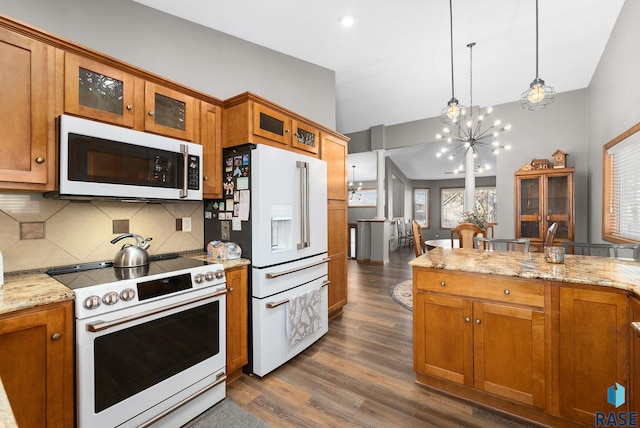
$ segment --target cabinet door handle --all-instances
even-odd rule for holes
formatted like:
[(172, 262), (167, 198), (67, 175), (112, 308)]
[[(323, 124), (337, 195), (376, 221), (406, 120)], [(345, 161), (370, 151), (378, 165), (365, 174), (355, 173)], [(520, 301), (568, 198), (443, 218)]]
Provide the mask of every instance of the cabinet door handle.
[(441, 281), (440, 284), (443, 288), (446, 284), (445, 281)]
[(234, 288), (232, 287), (231, 287), (226, 290), (229, 292), (233, 292)]
[(209, 181), (208, 176), (203, 176), (203, 181), (208, 181), (208, 179)]
[(154, 116), (154, 112), (153, 111), (149, 111), (148, 114), (150, 116)]
[(133, 110), (133, 106), (131, 104), (127, 104), (129, 105), (126, 105), (126, 109), (130, 111)]
[(56, 332), (51, 335), (51, 339), (52, 341), (56, 341), (60, 339), (61, 338), (61, 334), (58, 332)]
[(505, 295), (509, 295), (510, 294), (510, 290), (509, 289), (505, 289), (504, 292)]
[(40, 156), (41, 157), (37, 157), (35, 160), (36, 163), (41, 164), (45, 162), (45, 159), (44, 158)]
[(476, 319), (476, 323), (477, 325), (481, 324), (481, 320), (480, 319)]
[(470, 318), (471, 317), (465, 317), (464, 320), (467, 324), (468, 323), (471, 321)]

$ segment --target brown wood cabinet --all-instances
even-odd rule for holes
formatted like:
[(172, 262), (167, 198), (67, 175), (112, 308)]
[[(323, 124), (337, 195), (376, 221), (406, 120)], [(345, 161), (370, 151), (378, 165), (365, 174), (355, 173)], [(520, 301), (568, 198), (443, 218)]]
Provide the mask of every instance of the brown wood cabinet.
[(607, 389), (616, 383), (624, 386), (628, 385), (628, 358), (627, 353), (629, 325), (627, 313), (627, 295), (609, 290), (574, 288), (569, 284), (561, 284), (559, 291), (559, 371), (559, 411), (562, 416), (593, 426), (596, 412), (605, 412), (614, 408), (607, 403)]
[(561, 241), (574, 241), (574, 207), (573, 168), (558, 168), (527, 171), (519, 171), (515, 173), (515, 210), (516, 238), (527, 238), (531, 240), (531, 245), (541, 252), (548, 228), (552, 223), (557, 222), (558, 226), (555, 236), (554, 244), (559, 246)]
[(306, 154), (311, 156), (318, 157), (321, 145), (320, 138), (321, 128), (314, 125), (309, 121), (250, 92), (246, 92), (225, 101), (223, 133), (224, 137), (224, 147), (232, 147), (248, 143), (271, 145)]
[(215, 199), (222, 198), (222, 141), (221, 128), (222, 116), (220, 107), (210, 103), (201, 102), (200, 106), (199, 127), (200, 129), (198, 142), (203, 146), (203, 197)]
[(327, 162), (327, 187), (328, 209), (328, 255), (331, 259), (329, 263), (329, 283), (328, 294), (329, 316), (331, 318), (341, 314), (344, 306), (348, 300), (347, 284), (348, 240), (347, 176), (347, 167), (348, 143), (346, 139), (323, 133), (322, 138), (321, 158)]
[(480, 275), (448, 274), (428, 269), (414, 270), (414, 368), (417, 373), (459, 384), (519, 403), (538, 408), (545, 408), (546, 398), (545, 365), (547, 358), (545, 339), (544, 288), (542, 284), (519, 279), (497, 279)]
[(55, 104), (55, 48), (4, 28), (0, 21), (0, 80), (2, 87), (0, 94), (0, 132), (2, 139), (0, 146), (0, 189), (50, 191), (55, 189), (57, 168), (54, 112)]
[(189, 95), (137, 77), (119, 68), (107, 65), (98, 61), (67, 52), (65, 56), (64, 79), (64, 112), (92, 119), (175, 138), (192, 141), (194, 137), (194, 129), (195, 99)]
[(73, 377), (73, 334), (72, 301), (13, 312), (0, 316), (0, 375), (18, 426), (23, 427), (72, 427), (74, 422)]
[(226, 366), (228, 383), (242, 374), (242, 367), (248, 363), (248, 270), (247, 265), (226, 270), (227, 293), (226, 298), (226, 315), (227, 323), (226, 327), (227, 345), (227, 353)]

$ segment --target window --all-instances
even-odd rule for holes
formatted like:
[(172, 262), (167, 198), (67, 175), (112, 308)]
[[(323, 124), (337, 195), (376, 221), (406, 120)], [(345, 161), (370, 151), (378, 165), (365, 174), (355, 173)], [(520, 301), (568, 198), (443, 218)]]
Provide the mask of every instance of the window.
[(429, 188), (414, 188), (413, 207), (413, 218), (424, 228), (429, 228)]
[[(459, 222), (464, 211), (464, 188), (443, 188), (441, 191), (441, 204), (440, 229), (454, 228)], [(496, 187), (480, 187), (475, 189), (475, 211), (486, 213), (487, 222), (496, 222)]]
[(604, 186), (603, 197), (603, 239), (613, 242), (624, 243), (636, 242), (640, 241), (640, 170), (638, 166), (640, 159), (640, 123), (639, 123), (614, 139), (603, 147), (603, 182)]

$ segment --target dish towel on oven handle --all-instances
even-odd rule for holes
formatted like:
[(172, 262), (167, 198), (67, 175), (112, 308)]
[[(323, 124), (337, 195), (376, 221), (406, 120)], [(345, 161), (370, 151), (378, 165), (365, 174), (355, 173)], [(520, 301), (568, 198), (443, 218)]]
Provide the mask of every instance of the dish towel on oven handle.
[(321, 323), (321, 315), (320, 310), (321, 306), (321, 292), (319, 288), (305, 292), (296, 296), (291, 297), (285, 307), (285, 314), (287, 319), (286, 328), (287, 338), (290, 346), (293, 346), (307, 336), (320, 329)]

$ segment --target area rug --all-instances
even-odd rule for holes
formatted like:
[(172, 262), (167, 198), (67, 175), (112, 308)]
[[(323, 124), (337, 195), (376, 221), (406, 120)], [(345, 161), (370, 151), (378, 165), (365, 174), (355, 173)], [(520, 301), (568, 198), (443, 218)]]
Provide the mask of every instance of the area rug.
[(413, 305), (412, 286), (412, 278), (407, 280), (403, 280), (396, 283), (391, 286), (390, 291), (391, 297), (399, 304), (412, 312)]
[(268, 428), (268, 425), (227, 398), (212, 407), (208, 410), (182, 427), (185, 428), (209, 428), (213, 427), (228, 428)]

